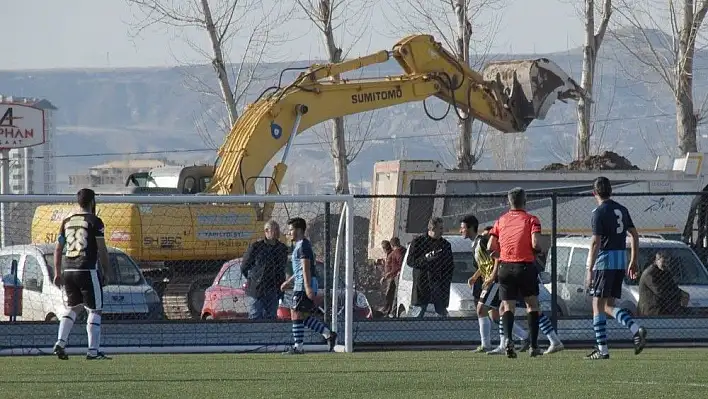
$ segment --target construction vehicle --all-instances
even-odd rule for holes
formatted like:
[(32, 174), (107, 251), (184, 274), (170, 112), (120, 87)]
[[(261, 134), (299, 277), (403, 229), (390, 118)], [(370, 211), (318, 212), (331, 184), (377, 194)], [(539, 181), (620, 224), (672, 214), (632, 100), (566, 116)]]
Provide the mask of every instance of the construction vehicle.
[[(218, 152), (218, 158), (214, 167), (158, 168), (128, 179), (131, 193), (139, 194), (198, 193), (220, 195), (255, 194), (255, 185), (266, 165), (280, 149), (285, 148), (282, 158), (267, 179), (266, 194), (277, 194), (287, 168), (286, 161), (295, 136), (310, 127), (334, 118), (436, 97), (443, 100), (460, 115), (458, 110), (504, 133), (523, 133), (532, 121), (544, 118), (554, 101), (579, 100), (584, 94), (582, 88), (559, 67), (548, 59), (501, 61), (488, 64), (481, 74), (462, 64), (430, 35), (413, 35), (400, 40), (392, 49), (335, 64), (316, 64), (304, 69), (291, 84), (269, 87), (254, 103), (249, 105), (234, 125)], [(105, 223), (109, 245), (122, 249), (147, 269), (156, 267), (167, 272), (163, 300), (167, 318), (199, 317), (204, 289), (208, 287), (222, 262), (242, 255), (250, 242), (256, 240), (264, 222), (272, 213), (274, 203), (257, 204), (173, 205), (99, 204), (98, 211)], [(71, 205), (59, 206), (53, 204), (37, 208), (32, 226), (32, 240), (38, 242), (53, 241), (61, 220), (71, 209)], [(333, 79), (345, 73), (392, 59), (399, 63), (403, 71), (401, 75), (360, 79)]]
[[(396, 236), (404, 243), (409, 242), (416, 236), (426, 231), (428, 219), (435, 216), (443, 218), (445, 227), (452, 233), (457, 232), (462, 216), (472, 213), (479, 219), (481, 226), (491, 225), (509, 207), (505, 194), (513, 187), (523, 187), (528, 194), (527, 209), (539, 217), (544, 234), (550, 234), (552, 223), (550, 197), (540, 198), (532, 194), (555, 192), (560, 194), (557, 201), (557, 232), (561, 235), (591, 235), (591, 211), (597, 205), (592, 195), (592, 183), (598, 175), (608, 177), (613, 185), (613, 193), (658, 193), (659, 195), (617, 197), (618, 201), (630, 209), (633, 221), (640, 233), (687, 242), (697, 248), (707, 247), (706, 232), (708, 194), (701, 203), (701, 196), (689, 195), (660, 195), (671, 192), (697, 193), (708, 190), (708, 162), (704, 162), (705, 153), (689, 153), (673, 160), (672, 166), (663, 168), (659, 158), (653, 170), (558, 171), (545, 170), (468, 171), (448, 170), (437, 161), (427, 160), (414, 161), (402, 160), (375, 163), (372, 184), (372, 195), (430, 195), (418, 197), (377, 197), (372, 200), (367, 253), (370, 259), (380, 259), (382, 255), (378, 242)], [(454, 195), (496, 194), (498, 197), (454, 197)], [(562, 193), (585, 194), (581, 196), (563, 197)]]

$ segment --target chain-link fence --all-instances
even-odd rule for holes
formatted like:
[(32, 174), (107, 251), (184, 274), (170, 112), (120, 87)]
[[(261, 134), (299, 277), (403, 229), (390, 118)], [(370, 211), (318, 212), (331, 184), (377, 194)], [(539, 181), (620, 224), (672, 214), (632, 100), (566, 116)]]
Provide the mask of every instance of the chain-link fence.
[[(343, 202), (331, 201), (257, 204), (167, 203), (131, 203), (128, 196), (122, 203), (99, 203), (97, 211), (104, 223), (111, 266), (103, 271), (103, 308), (107, 345), (251, 345), (288, 344), (293, 343), (292, 308), (301, 310), (340, 334), (340, 344), (345, 330), (345, 239), (340, 226)], [(499, 334), (496, 287), (484, 285), (484, 275), (472, 282), (480, 261), (473, 253), (474, 238), (461, 235), (460, 224), (465, 215), (475, 215), (481, 236), (509, 209), (506, 193), (479, 195), (357, 196), (353, 203), (354, 292), (352, 330), (355, 345), (459, 344), (477, 346), (486, 334), (495, 345)], [(706, 240), (707, 205), (694, 193), (616, 195), (614, 199), (626, 206), (639, 233), (638, 277), (622, 281), (619, 307), (627, 309), (637, 322), (650, 331), (650, 342), (708, 340), (708, 284)], [(0, 264), (3, 280), (5, 348), (55, 340), (56, 323), (65, 310), (66, 291), (54, 284), (54, 251), (61, 224), (77, 208), (71, 203), (11, 201), (2, 204)], [(589, 193), (579, 195), (564, 193), (527, 193), (527, 210), (540, 219), (544, 250), (537, 254), (542, 340), (593, 343), (592, 302), (586, 281), (586, 262), (592, 240), (592, 212), (598, 204)], [(288, 220), (298, 217), (304, 219), (308, 244), (290, 241)], [(310, 284), (293, 269), (293, 258), (314, 259)], [(324, 344), (320, 324), (310, 319), (304, 341), (308, 344)], [(523, 303), (517, 302), (517, 337), (522, 343), (528, 334)], [(630, 340), (626, 327), (610, 321), (607, 333), (609, 340)], [(428, 228), (443, 235), (444, 242), (429, 238)], [(331, 324), (334, 301), (338, 323)]]
[[(480, 328), (480, 323), (491, 324), (486, 333), (496, 336), (498, 313), (479, 305), (480, 300), (486, 305), (498, 305), (498, 300), (487, 296), (479, 278), (474, 285), (469, 280), (478, 269), (473, 252), (474, 241), (461, 235), (460, 224), (466, 215), (474, 215), (479, 223), (479, 234), (483, 235), (509, 208), (506, 193), (481, 195), (447, 195), (370, 196), (357, 198), (358, 213), (370, 215), (369, 241), (367, 245), (368, 261), (365, 267), (357, 263), (358, 273), (368, 273), (372, 265), (378, 265), (367, 291), (379, 291), (378, 296), (369, 295), (376, 319), (397, 319), (390, 325), (359, 324), (359, 345), (395, 342), (477, 344), (486, 328)], [(618, 194), (614, 200), (626, 206), (640, 235), (637, 259), (639, 273), (633, 278), (626, 276), (618, 287), (621, 298), (615, 302), (617, 309), (627, 309), (637, 323), (651, 331), (650, 342), (708, 340), (708, 335), (701, 329), (708, 325), (708, 274), (706, 270), (706, 229), (708, 196), (701, 202), (701, 193), (645, 194)], [(539, 304), (542, 312), (541, 331), (548, 341), (593, 342), (592, 287), (588, 286), (586, 264), (592, 241), (592, 214), (598, 203), (591, 193), (577, 194), (528, 192), (526, 210), (539, 218), (543, 235), (542, 252), (536, 254), (536, 263), (539, 268)], [(386, 254), (384, 241), (391, 241), (394, 237), (400, 240), (405, 254), (400, 273), (391, 284), (385, 277), (397, 268), (399, 256)], [(608, 339), (630, 342), (629, 322), (608, 323)], [(429, 227), (435, 230), (442, 227), (443, 238), (449, 243), (449, 249), (441, 248), (441, 244), (428, 238)], [(519, 301), (515, 312), (525, 330), (525, 306)], [(520, 329), (514, 334), (522, 340), (528, 335)], [(416, 334), (402, 334), (407, 329), (416, 329)], [(429, 222), (441, 217), (441, 226)], [(610, 313), (608, 320), (618, 315)], [(626, 258), (630, 259), (628, 246)]]
[[(626, 309), (642, 325), (646, 326), (656, 340), (675, 341), (705, 340), (705, 336), (700, 330), (708, 318), (708, 273), (706, 269), (706, 207), (708, 200), (706, 193), (637, 194), (617, 193), (611, 198), (627, 208), (631, 221), (613, 209), (610, 217), (598, 216), (596, 224), (605, 229), (612, 228), (622, 232), (631, 222), (636, 228), (639, 236), (636, 260), (637, 264), (637, 276), (625, 275), (620, 284), (609, 289), (621, 297), (615, 303), (614, 317), (620, 309)], [(555, 258), (550, 286), (557, 294), (556, 300), (559, 320), (568, 319), (592, 320), (592, 301), (593, 290), (609, 287), (587, 286), (586, 260), (592, 248), (592, 216), (597, 208), (599, 203), (591, 196), (559, 194), (554, 198), (556, 219)], [(625, 323), (614, 323), (620, 334), (629, 325)], [(631, 239), (627, 238), (626, 260), (630, 259), (630, 247)]]
[[(17, 196), (18, 202), (2, 202), (0, 226), (0, 267), (4, 306), (2, 320), (14, 324), (15, 338), (27, 340), (37, 322), (57, 323), (66, 312), (69, 296), (98, 305), (94, 298), (101, 297), (102, 321), (133, 324), (226, 321), (240, 323), (291, 322), (291, 308), (305, 309), (319, 321), (329, 324), (334, 284), (338, 282), (340, 321), (344, 321), (344, 272), (334, 279), (331, 247), (335, 240), (326, 238), (337, 233), (340, 213), (344, 203), (331, 196), (333, 202), (312, 202), (242, 203), (211, 203), (206, 200), (183, 203), (184, 199), (163, 197), (160, 201), (133, 203), (131, 197), (114, 198), (108, 203), (99, 196), (96, 213), (105, 226), (103, 234), (108, 248), (109, 266), (97, 264), (99, 284), (90, 280), (80, 287), (67, 283), (67, 274), (80, 267), (92, 268), (90, 251), (85, 244), (98, 232), (95, 221), (70, 233), (62, 224), (81, 211), (77, 204), (50, 198), (47, 202), (27, 202), (27, 197)], [(232, 324), (229, 335), (238, 335), (238, 344), (291, 343), (290, 329), (254, 326), (250, 332)], [(64, 279), (55, 279), (55, 251), (60, 234), (66, 236), (61, 264)], [(355, 304), (355, 316), (364, 318), (372, 316), (363, 295)], [(79, 252), (79, 260), (66, 258), (67, 247)], [(301, 258), (309, 260), (309, 272), (303, 271)], [(209, 334), (195, 338), (200, 343), (210, 342)], [(86, 322), (87, 312), (80, 312), (77, 322)], [(303, 282), (306, 272), (311, 276), (309, 285)], [(177, 327), (166, 331), (179, 335)], [(315, 334), (314, 343), (323, 339)], [(25, 330), (17, 329), (27, 322)], [(306, 295), (298, 297), (298, 290)]]

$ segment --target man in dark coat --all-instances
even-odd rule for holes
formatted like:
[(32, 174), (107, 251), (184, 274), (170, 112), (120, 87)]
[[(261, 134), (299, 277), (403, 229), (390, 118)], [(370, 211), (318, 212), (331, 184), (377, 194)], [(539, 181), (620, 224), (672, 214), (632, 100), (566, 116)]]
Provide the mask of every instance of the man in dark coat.
[(671, 264), (671, 260), (666, 252), (660, 251), (655, 254), (654, 263), (645, 270), (641, 275), (638, 286), (639, 296), (637, 309), (639, 315), (646, 316), (674, 316), (687, 314), (688, 310), (687, 305), (690, 298), (688, 293), (680, 289), (673, 277), (670, 267), (681, 267), (676, 264)]
[(449, 304), (450, 290), (454, 268), (453, 254), (450, 243), (442, 237), (443, 227), (443, 219), (436, 217), (429, 220), (427, 233), (417, 237), (411, 242), (407, 263), (412, 269), (413, 281), (410, 317), (423, 317), (429, 304), (433, 304), (437, 315), (443, 317), (448, 315), (447, 308)]
[(246, 292), (249, 309), (249, 319), (275, 319), (277, 315), (278, 301), (281, 284), (285, 281), (285, 268), (288, 261), (288, 247), (279, 240), (280, 232), (279, 225), (273, 220), (269, 220), (264, 227), (265, 238), (251, 244), (242, 258), (241, 273), (247, 280)]

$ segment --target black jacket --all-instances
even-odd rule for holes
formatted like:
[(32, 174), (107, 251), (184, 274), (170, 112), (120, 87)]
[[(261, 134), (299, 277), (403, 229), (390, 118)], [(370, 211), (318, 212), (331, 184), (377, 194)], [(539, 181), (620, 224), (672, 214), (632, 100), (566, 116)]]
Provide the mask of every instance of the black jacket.
[(639, 297), (637, 309), (639, 314), (643, 316), (653, 316), (680, 315), (686, 312), (686, 308), (681, 305), (681, 299), (682, 291), (674, 280), (670, 271), (663, 270), (652, 263), (640, 276), (638, 289), (639, 293)]
[(454, 269), (454, 260), (450, 243), (443, 238), (435, 239), (426, 234), (416, 237), (411, 243), (407, 263), (413, 270), (412, 305), (424, 305), (437, 302), (447, 307), (449, 303), (450, 288)]
[(288, 257), (288, 249), (286, 245), (279, 241), (274, 245), (270, 245), (264, 239), (252, 243), (243, 257), (241, 265), (241, 272), (247, 279), (248, 285), (246, 289), (246, 295), (256, 298), (266, 295), (279, 292), (280, 286), (285, 280), (285, 273)]

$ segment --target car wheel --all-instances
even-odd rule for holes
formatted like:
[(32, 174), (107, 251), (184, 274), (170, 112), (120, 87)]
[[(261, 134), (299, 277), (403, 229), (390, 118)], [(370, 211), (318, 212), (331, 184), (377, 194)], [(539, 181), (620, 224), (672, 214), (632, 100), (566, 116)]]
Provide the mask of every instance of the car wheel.
[(211, 314), (207, 314), (203, 316), (203, 320), (210, 321), (214, 320), (213, 316)]
[(45, 321), (52, 322), (58, 322), (58, 317), (56, 315), (52, 314), (48, 314), (45, 319)]
[(396, 314), (397, 319), (398, 318), (401, 318), (405, 316), (406, 311), (404, 306), (402, 304), (401, 307), (400, 305)]
[(205, 292), (207, 288), (211, 285), (210, 281), (203, 279), (196, 282), (190, 287), (190, 291), (188, 295), (188, 304), (191, 315), (192, 313), (192, 318), (198, 319), (203, 307), (205, 299)]

